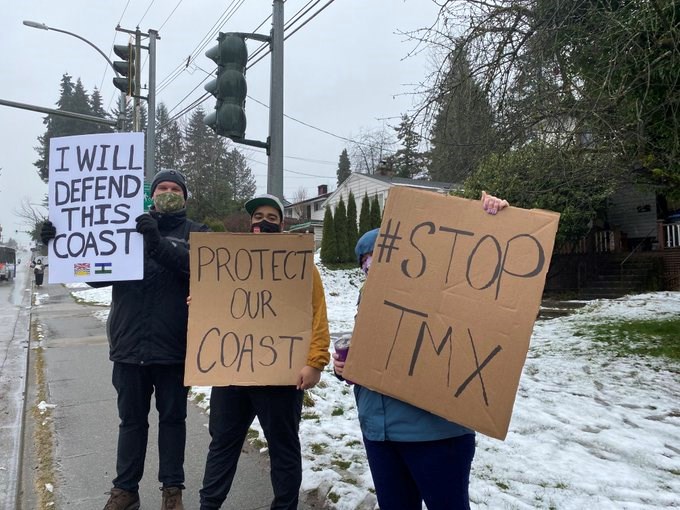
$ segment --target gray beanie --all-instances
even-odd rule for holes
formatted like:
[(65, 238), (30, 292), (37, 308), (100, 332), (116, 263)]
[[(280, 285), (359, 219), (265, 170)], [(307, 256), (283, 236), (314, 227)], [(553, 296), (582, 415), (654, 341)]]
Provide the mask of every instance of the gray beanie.
[(158, 184), (162, 182), (167, 181), (173, 182), (177, 184), (182, 188), (185, 201), (188, 197), (188, 194), (185, 177), (182, 173), (176, 170), (170, 169), (163, 169), (156, 174), (151, 184), (150, 190), (150, 194), (152, 197), (154, 192)]

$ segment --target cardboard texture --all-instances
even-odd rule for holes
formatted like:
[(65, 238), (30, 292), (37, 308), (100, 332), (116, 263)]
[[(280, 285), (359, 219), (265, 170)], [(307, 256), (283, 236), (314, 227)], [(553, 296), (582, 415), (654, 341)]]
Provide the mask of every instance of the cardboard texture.
[(354, 382), (411, 404), (495, 438), (504, 439), (508, 429), (514, 402), (534, 323), (537, 316), (559, 219), (558, 213), (509, 207), (495, 216), (485, 213), (480, 202), (404, 188), (390, 190), (354, 330), (344, 375)]
[(299, 373), (306, 363), (311, 338), (312, 324), (313, 238), (311, 234), (266, 234), (192, 233), (190, 240), (190, 266), (191, 270), (190, 293), (192, 297), (189, 313), (185, 384), (210, 386), (295, 385)]

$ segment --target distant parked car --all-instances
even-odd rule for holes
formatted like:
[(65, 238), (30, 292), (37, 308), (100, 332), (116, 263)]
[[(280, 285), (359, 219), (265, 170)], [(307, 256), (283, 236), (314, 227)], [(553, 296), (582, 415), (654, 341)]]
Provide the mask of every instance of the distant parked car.
[(11, 279), (16, 277), (16, 250), (13, 248), (0, 246), (0, 280), (10, 281)]

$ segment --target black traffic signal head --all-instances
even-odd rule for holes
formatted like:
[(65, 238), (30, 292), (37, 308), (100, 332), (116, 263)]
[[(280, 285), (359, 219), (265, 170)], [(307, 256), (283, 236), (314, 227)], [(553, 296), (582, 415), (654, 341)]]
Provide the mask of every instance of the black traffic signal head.
[(248, 58), (247, 47), (243, 36), (233, 33), (220, 33), (217, 45), (206, 52), (206, 56), (212, 59), (218, 66), (216, 79), (205, 85), (205, 89), (217, 98), (215, 111), (205, 116), (204, 122), (213, 129), (219, 135), (235, 139), (241, 139), (245, 137), (246, 119), (244, 108), (247, 91), (247, 85), (245, 77), (245, 69)]
[(123, 61), (113, 61), (114, 70), (123, 77), (114, 77), (113, 82), (114, 86), (128, 95), (131, 96), (136, 93), (135, 87), (136, 79), (136, 53), (134, 45), (132, 43), (125, 45), (114, 45), (114, 53)]

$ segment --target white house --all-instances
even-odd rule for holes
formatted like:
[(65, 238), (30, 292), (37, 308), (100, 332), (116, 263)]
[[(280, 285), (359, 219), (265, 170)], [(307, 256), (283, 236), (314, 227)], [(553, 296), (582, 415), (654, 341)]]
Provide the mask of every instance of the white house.
[(361, 203), (365, 194), (372, 200), (376, 195), (382, 212), (390, 191), (393, 187), (402, 186), (427, 190), (446, 195), (455, 186), (451, 183), (447, 183), (412, 179), (391, 176), (389, 173), (371, 175), (358, 173), (352, 173), (327, 199), (324, 204), (324, 209), (327, 205), (334, 212), (341, 198), (342, 198), (346, 205), (351, 191), (354, 196), (358, 211), (360, 211)]
[(327, 185), (323, 184), (318, 186), (318, 193), (315, 197), (298, 202), (285, 205), (284, 215), (290, 225), (286, 230), (292, 232), (304, 232), (313, 233), (315, 238), (315, 246), (318, 250), (321, 244), (325, 208), (324, 203), (330, 194)]

